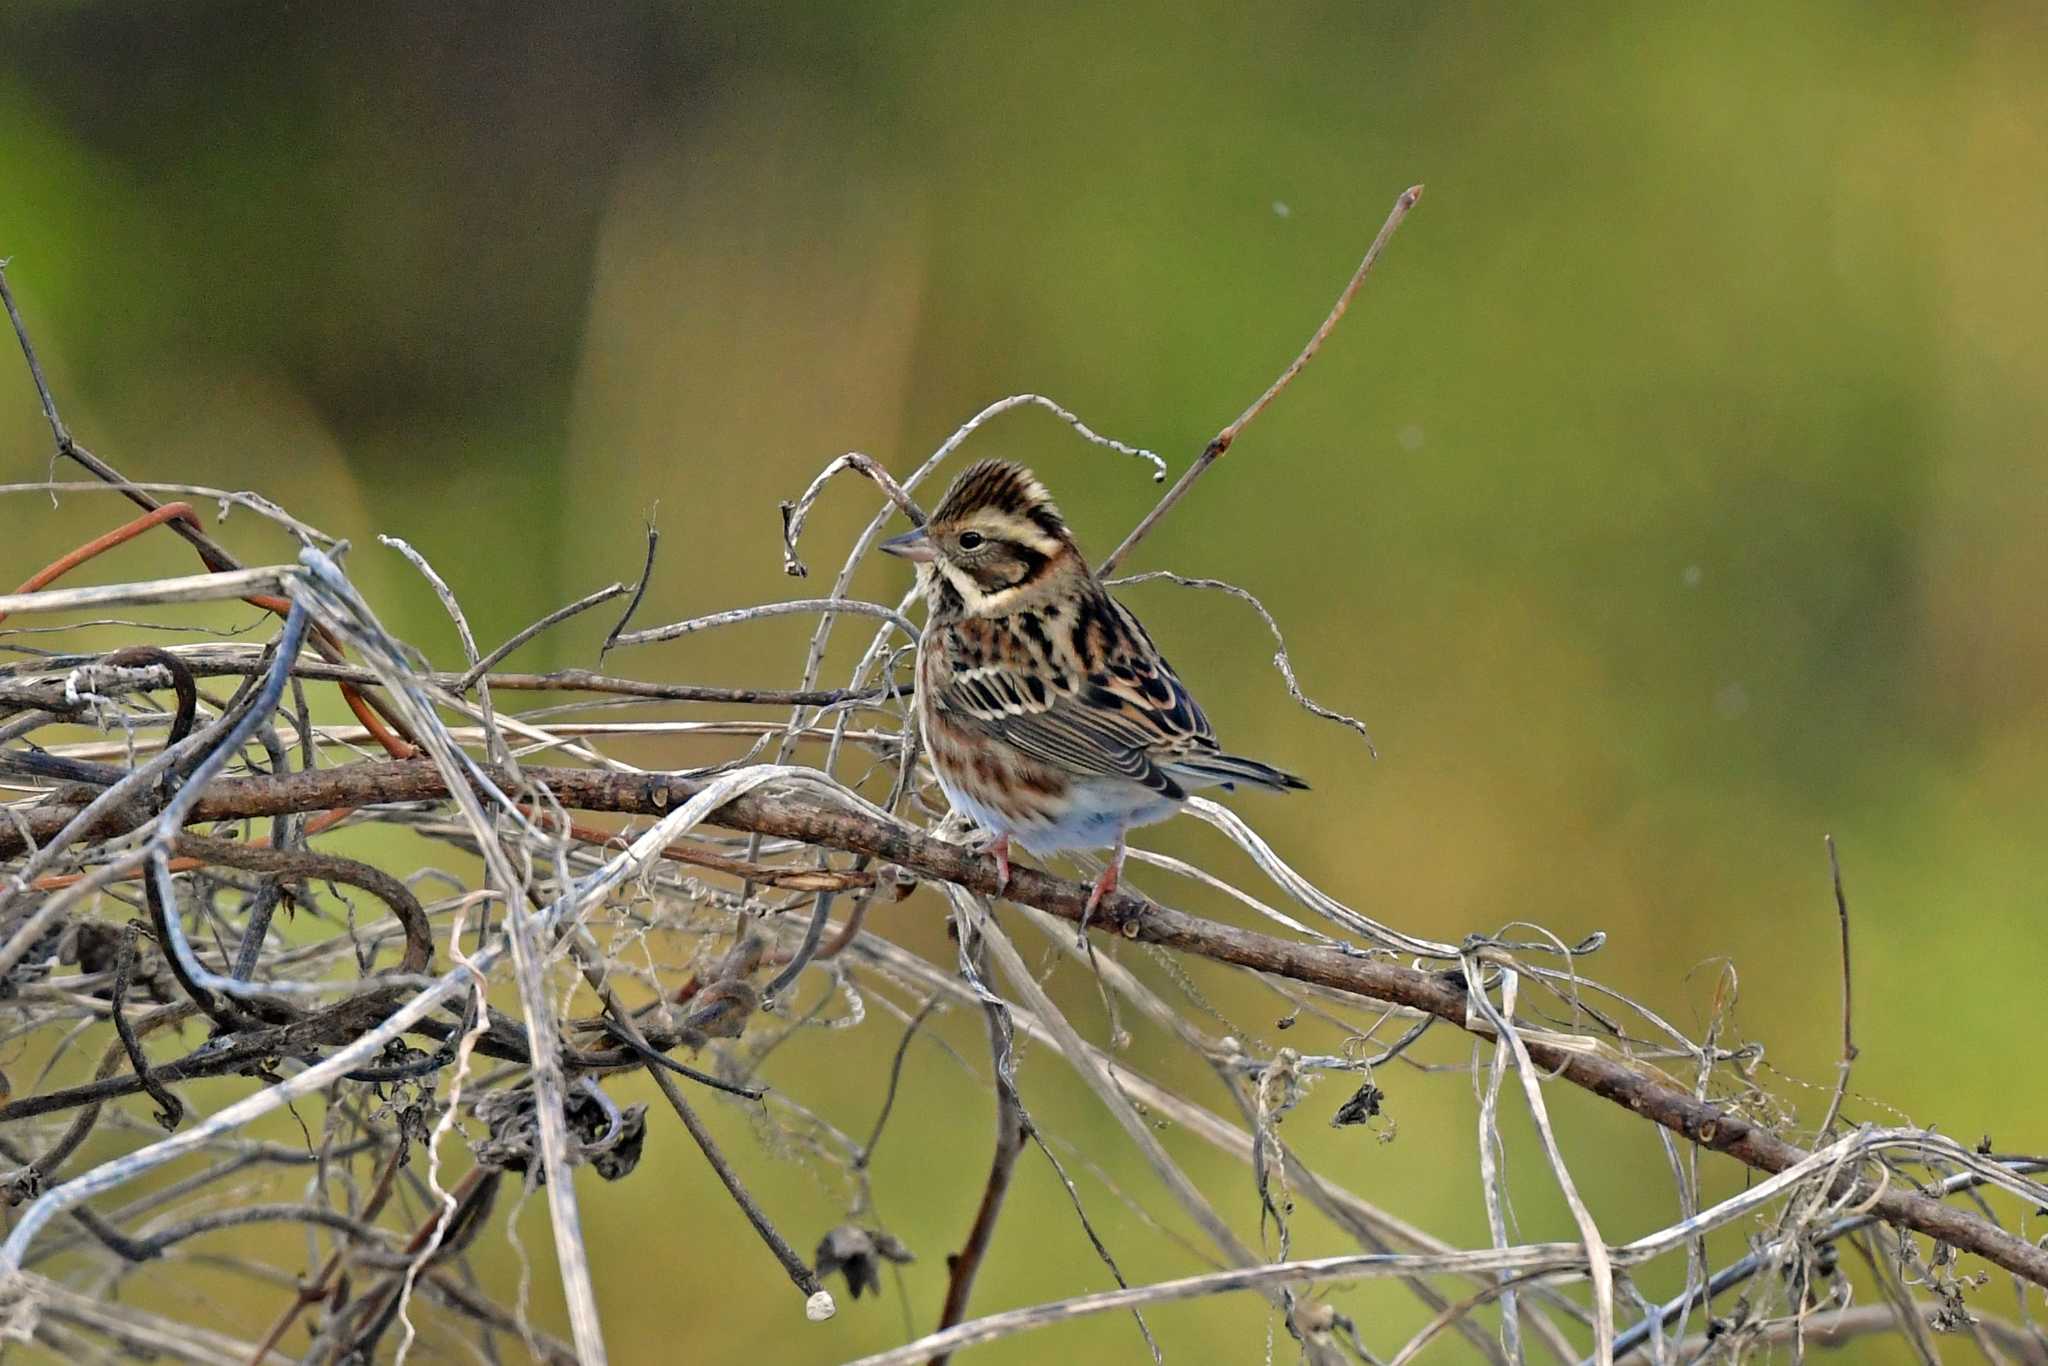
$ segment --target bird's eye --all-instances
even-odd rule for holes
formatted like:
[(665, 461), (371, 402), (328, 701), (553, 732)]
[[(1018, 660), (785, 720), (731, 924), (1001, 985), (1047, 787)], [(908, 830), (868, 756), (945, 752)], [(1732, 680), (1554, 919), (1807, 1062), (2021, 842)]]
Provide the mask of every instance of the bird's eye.
[(984, 544), (986, 538), (981, 533), (969, 530), (961, 533), (958, 539), (958, 543), (961, 549), (970, 551), (978, 548)]

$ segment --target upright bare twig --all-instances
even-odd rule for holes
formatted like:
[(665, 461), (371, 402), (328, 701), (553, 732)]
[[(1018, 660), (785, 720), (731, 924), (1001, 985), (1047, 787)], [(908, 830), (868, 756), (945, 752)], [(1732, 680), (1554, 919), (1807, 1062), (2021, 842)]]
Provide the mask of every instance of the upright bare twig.
[(1833, 895), (1838, 915), (1840, 938), (1842, 994), (1842, 1050), (1837, 1066), (1837, 1079), (1827, 1110), (1817, 1133), (1824, 1141), (1834, 1128), (1847, 1092), (1852, 1065), (1860, 1053), (1853, 1039), (1853, 1008), (1849, 913), (1835, 841), (1831, 834), (1824, 837), (1829, 859)]
[(646, 546), (642, 573), (631, 589), (631, 597), (625, 609), (606, 637), (599, 650), (598, 660), (601, 665), (604, 657), (617, 642), (637, 612), (644, 599), (651, 581), (659, 546), (660, 535), (651, 510), (645, 529)]
[[(995, 1142), (989, 1174), (970, 1229), (960, 1250), (948, 1258), (948, 1286), (936, 1331), (944, 1331), (963, 1320), (972, 1289), (991, 1242), (1024, 1146), (1027, 1118), (1014, 1081), (1015, 1053), (1008, 1007), (981, 983), (983, 951), (977, 931), (956, 908), (955, 917), (963, 973), (981, 996), (989, 1036), (996, 1105)], [(933, 1356), (930, 1366), (944, 1366), (948, 1355)]]
[(1424, 186), (1416, 185), (1401, 194), (1359, 265), (1327, 315), (1300, 352), (1275, 380), (1235, 419), (1219, 431), (1184, 474), (1115, 549), (1110, 552), (1096, 569), (1106, 578), (1220, 457), (1225, 454), (1244, 429), (1285, 389), (1316, 354), (1337, 325), (1392, 236), (1421, 197)]

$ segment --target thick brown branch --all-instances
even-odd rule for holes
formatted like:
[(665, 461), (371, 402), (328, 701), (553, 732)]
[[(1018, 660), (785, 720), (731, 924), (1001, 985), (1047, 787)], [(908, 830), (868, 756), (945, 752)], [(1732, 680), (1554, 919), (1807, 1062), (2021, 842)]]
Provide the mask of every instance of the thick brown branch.
[[(1422, 1011), (1467, 1029), (1465, 988), (1458, 980), (1313, 944), (1293, 942), (1176, 912), (1126, 889), (1105, 898), (1090, 922), (1101, 931)], [(763, 789), (736, 798), (713, 814), (715, 825), (872, 856), (933, 880), (951, 882), (987, 896), (997, 893), (994, 859), (806, 794)], [(1612, 1057), (1566, 1049), (1531, 1037), (1528, 1049), (1536, 1065), (1690, 1140), (1765, 1172), (1778, 1173), (1806, 1159), (1808, 1153), (1748, 1119)], [(331, 770), (218, 780), (191, 813), (194, 823), (447, 797), (445, 777), (428, 761), (363, 762)], [(1880, 1218), (1973, 1253), (2038, 1285), (2048, 1286), (2048, 1252), (1994, 1226), (1988, 1220), (1893, 1185), (1881, 1193), (1848, 1176), (1836, 1196), (1865, 1200)], [(649, 815), (670, 811), (700, 791), (701, 782), (657, 773), (617, 774), (585, 769), (525, 766), (524, 781), (548, 787), (567, 808)], [(1004, 896), (1079, 923), (1089, 894), (1085, 885), (1017, 866)], [(79, 808), (54, 804), (23, 813), (26, 830), (38, 840), (60, 828)], [(21, 852), (21, 828), (0, 827), (0, 857)], [(138, 813), (115, 813), (99, 835), (114, 834)], [(175, 1064), (158, 1074), (170, 1081)]]

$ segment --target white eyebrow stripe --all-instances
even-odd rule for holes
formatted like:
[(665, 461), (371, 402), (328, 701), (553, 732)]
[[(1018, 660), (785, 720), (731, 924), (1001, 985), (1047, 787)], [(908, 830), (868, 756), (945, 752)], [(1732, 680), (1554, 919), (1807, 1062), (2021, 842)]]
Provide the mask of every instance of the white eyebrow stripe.
[(1051, 557), (1063, 548), (1062, 542), (1046, 534), (1038, 524), (1026, 518), (995, 510), (989, 510), (978, 515), (970, 524), (970, 529), (978, 530), (989, 536), (1029, 548), (1041, 555)]

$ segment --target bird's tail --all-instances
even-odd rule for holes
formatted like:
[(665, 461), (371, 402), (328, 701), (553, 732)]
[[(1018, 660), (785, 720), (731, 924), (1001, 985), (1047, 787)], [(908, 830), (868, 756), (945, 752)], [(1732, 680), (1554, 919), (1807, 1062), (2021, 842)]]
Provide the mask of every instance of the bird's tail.
[(1228, 790), (1240, 781), (1279, 791), (1308, 790), (1309, 784), (1292, 774), (1258, 761), (1240, 756), (1219, 753), (1185, 759), (1173, 765), (1167, 772), (1188, 787), (1222, 785)]

